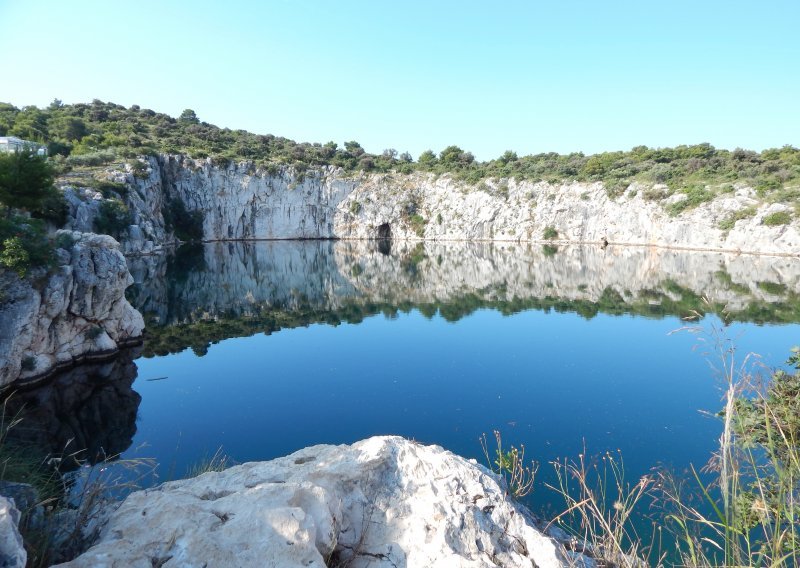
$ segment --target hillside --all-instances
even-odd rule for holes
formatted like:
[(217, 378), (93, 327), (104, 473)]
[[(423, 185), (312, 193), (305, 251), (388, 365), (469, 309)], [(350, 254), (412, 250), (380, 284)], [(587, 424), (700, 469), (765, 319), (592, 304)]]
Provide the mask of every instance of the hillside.
[[(548, 153), (524, 156), (508, 151), (496, 159), (483, 162), (477, 161), (471, 153), (456, 146), (448, 146), (437, 154), (429, 150), (416, 158), (389, 148), (380, 154), (369, 154), (356, 142), (299, 143), (283, 137), (218, 127), (202, 121), (188, 108), (177, 118), (134, 105), (129, 108), (96, 100), (88, 104), (63, 105), (58, 99), (45, 109), (29, 106), (19, 109), (7, 103), (0, 103), (0, 136), (11, 135), (47, 144), (51, 155), (65, 168), (103, 163), (159, 153), (184, 155), (197, 159), (211, 157), (215, 164), (246, 160), (273, 174), (279, 166), (293, 166), (298, 173), (318, 166), (335, 166), (349, 172), (365, 171), (409, 173), (416, 170), (438, 174), (447, 173), (478, 187), (487, 178), (511, 178), (536, 182), (602, 182), (611, 197), (623, 193), (633, 181), (646, 185), (662, 184), (664, 188), (651, 192), (648, 198), (657, 200), (676, 192), (686, 192), (690, 205), (710, 200), (716, 195), (732, 191), (736, 183), (756, 189), (760, 198), (774, 202), (797, 203), (800, 196), (800, 149), (788, 146), (756, 152), (742, 149), (722, 150), (706, 144), (668, 148), (635, 147), (629, 151), (609, 152), (593, 155)], [(671, 213), (681, 213), (678, 206)]]

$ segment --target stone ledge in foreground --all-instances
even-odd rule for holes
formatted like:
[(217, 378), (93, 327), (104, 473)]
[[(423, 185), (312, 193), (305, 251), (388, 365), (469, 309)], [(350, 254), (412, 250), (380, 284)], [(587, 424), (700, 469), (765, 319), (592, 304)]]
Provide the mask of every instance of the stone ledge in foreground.
[(505, 490), (486, 468), (435, 446), (426, 446), (398, 437), (373, 437), (348, 446), (316, 445), (272, 461), (248, 463), (186, 480), (176, 481), (130, 495), (111, 516), (94, 547), (63, 567), (99, 566), (162, 567), (185, 566), (234, 566), (317, 567), (345, 565), (355, 568), (370, 567), (556, 567), (594, 564), (589, 558), (569, 556), (562, 546), (536, 528), (533, 517), (525, 508), (505, 496)]

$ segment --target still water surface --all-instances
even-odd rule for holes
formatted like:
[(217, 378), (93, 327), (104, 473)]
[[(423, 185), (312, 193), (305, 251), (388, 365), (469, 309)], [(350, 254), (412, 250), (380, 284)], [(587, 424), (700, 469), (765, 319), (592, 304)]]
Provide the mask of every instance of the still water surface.
[(478, 436), (500, 429), (506, 443), (525, 444), (527, 455), (543, 463), (565, 456), (621, 450), (632, 479), (663, 463), (679, 469), (706, 462), (720, 432), (719, 421), (702, 413), (720, 409), (721, 387), (694, 333), (673, 333), (693, 311), (703, 312), (700, 327), (721, 330), (740, 355), (756, 351), (768, 365), (780, 365), (800, 338), (800, 265), (794, 259), (628, 248), (505, 246), (484, 244), (414, 245), (319, 241), (209, 244), (165, 257), (130, 259), (136, 283), (129, 291), (132, 303), (146, 315), (149, 335), (142, 349), (102, 368), (88, 383), (94, 393), (77, 396), (91, 426), (71, 426), (87, 444), (131, 457), (156, 457), (162, 479), (182, 476), (188, 468), (220, 448), (236, 462), (270, 459), (318, 443), (349, 443), (376, 434), (398, 434), (482, 460)]

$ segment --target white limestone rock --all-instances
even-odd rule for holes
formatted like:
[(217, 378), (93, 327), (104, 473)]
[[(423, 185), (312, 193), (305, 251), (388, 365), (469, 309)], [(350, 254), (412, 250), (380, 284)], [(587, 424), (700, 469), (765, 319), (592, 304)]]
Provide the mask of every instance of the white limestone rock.
[(24, 547), (23, 540), (18, 528), (21, 515), (13, 500), (0, 495), (0, 566), (4, 568), (25, 568), (27, 560), (27, 553)]
[(0, 301), (0, 389), (19, 379), (30, 379), (45, 375), (54, 369), (91, 356), (112, 354), (121, 346), (139, 338), (144, 328), (143, 317), (125, 299), (124, 291), (133, 281), (117, 242), (109, 236), (59, 230), (60, 235), (68, 236), (75, 242), (69, 251), (61, 250), (58, 255), (60, 264), (47, 276), (44, 284), (35, 285), (35, 278), (22, 280), (7, 271), (2, 274), (3, 297)]
[[(193, 160), (178, 154), (147, 158), (148, 174), (137, 178), (127, 171), (107, 172), (110, 179), (129, 184), (127, 201), (135, 225), (122, 240), (125, 253), (146, 253), (175, 241), (162, 215), (165, 206), (180, 200), (188, 212), (201, 211), (204, 217), (204, 240), (325, 238), (374, 239), (387, 230), (395, 240), (543, 241), (546, 227), (556, 228), (559, 242), (603, 242), (685, 248), (799, 255), (800, 251), (800, 223), (796, 220), (777, 228), (760, 224), (764, 216), (785, 206), (757, 202), (753, 189), (743, 186), (673, 217), (667, 211), (668, 204), (686, 199), (680, 192), (668, 197), (665, 186), (647, 187), (635, 182), (618, 197), (609, 197), (602, 183), (566, 182), (556, 184), (508, 179), (489, 179), (473, 187), (450, 176), (417, 172), (409, 174), (345, 174), (340, 168), (324, 167), (299, 173), (293, 167), (280, 167), (268, 172), (249, 162), (217, 164), (211, 159)], [(732, 212), (756, 206), (756, 214), (725, 231), (719, 226)], [(661, 200), (648, 198), (661, 191)]]
[(247, 464), (131, 494), (111, 517), (95, 546), (73, 561), (61, 566), (78, 567), (227, 566), (324, 567), (347, 561), (352, 568), (377, 567), (548, 567), (568, 566), (569, 560), (561, 545), (535, 528), (530, 512), (506, 497), (498, 479), (482, 467), (435, 446), (425, 446), (397, 437), (375, 437), (347, 446), (316, 445), (276, 460)]

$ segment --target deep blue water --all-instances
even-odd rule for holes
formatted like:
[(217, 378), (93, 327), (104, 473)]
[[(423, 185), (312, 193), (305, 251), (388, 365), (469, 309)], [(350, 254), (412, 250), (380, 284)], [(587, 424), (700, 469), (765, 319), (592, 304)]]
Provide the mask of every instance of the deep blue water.
[[(220, 449), (234, 462), (271, 459), (317, 443), (350, 443), (376, 434), (395, 434), (442, 446), (458, 454), (484, 461), (478, 439), (500, 429), (505, 444), (526, 445), (526, 456), (541, 462), (540, 479), (552, 481), (548, 462), (559, 458), (621, 450), (631, 481), (663, 463), (679, 471), (705, 463), (716, 445), (721, 425), (711, 414), (721, 408), (722, 385), (712, 366), (720, 362), (688, 331), (672, 333), (694, 309), (705, 313), (697, 324), (708, 332), (720, 329), (741, 360), (748, 351), (760, 354), (767, 365), (780, 365), (800, 338), (800, 265), (793, 259), (636, 249), (562, 248), (477, 245), (393, 245), (390, 251), (373, 243), (303, 242), (211, 244), (170, 256), (129, 260), (136, 282), (129, 299), (145, 314), (149, 332), (143, 348), (107, 365), (74, 370), (59, 381), (76, 390), (69, 396), (31, 393), (50, 439), (41, 441), (59, 449), (71, 438), (94, 451), (157, 459), (160, 480), (184, 476), (187, 470)], [(546, 507), (552, 497), (538, 491), (533, 504)]]
[[(650, 287), (637, 294), (635, 276), (617, 273), (626, 265), (640, 269), (650, 255), (674, 255), (661, 275), (658, 262), (647, 277), (685, 296), (731, 297), (723, 288), (690, 290), (693, 284), (707, 281), (705, 272), (687, 273), (675, 270), (718, 270), (721, 265), (735, 274), (741, 266), (727, 256), (696, 258), (691, 253), (635, 252), (597, 264), (598, 251), (562, 251), (553, 256), (542, 256), (539, 250), (509, 250), (493, 259), (488, 286), (469, 288), (483, 265), (461, 249), (444, 247), (427, 251), (411, 272), (403, 254), (419, 254), (420, 249), (392, 253), (398, 258), (361, 250), (335, 251), (333, 264), (304, 249), (319, 244), (254, 244), (254, 250), (239, 256), (251, 260), (229, 288), (231, 297), (209, 301), (221, 313), (240, 319), (243, 305), (278, 305), (292, 313), (292, 294), (321, 312), (337, 298), (390, 298), (399, 309), (374, 308), (356, 323), (320, 323), (218, 341), (200, 357), (192, 350), (137, 360), (138, 377), (133, 387), (142, 396), (132, 447), (125, 455), (157, 456), (166, 477), (176, 476), (220, 447), (235, 462), (270, 459), (316, 443), (349, 443), (376, 434), (396, 434), (445, 447), (458, 454), (484, 461), (477, 438), (500, 429), (505, 443), (526, 444), (526, 455), (543, 464), (539, 478), (549, 480), (551, 469), (546, 463), (558, 458), (620, 450), (632, 481), (660, 464), (679, 470), (706, 463), (717, 442), (721, 423), (707, 414), (720, 410), (723, 384), (712, 367), (720, 362), (706, 351), (715, 341), (707, 335), (715, 329), (736, 347), (739, 362), (747, 352), (759, 353), (767, 364), (780, 364), (800, 337), (797, 323), (723, 323), (718, 315), (708, 314), (697, 323), (707, 334), (678, 333), (691, 301), (672, 308), (676, 314), (633, 314), (637, 309), (612, 306), (588, 317), (566, 307), (507, 309), (508, 302), (495, 300), (535, 271), (546, 272), (548, 297), (556, 299), (592, 291), (572, 281), (577, 277), (625, 282), (624, 296), (653, 298)], [(287, 281), (287, 272), (304, 273), (306, 262), (313, 274), (289, 277), (296, 287), (240, 301), (244, 289)], [(445, 319), (454, 310), (446, 292), (437, 291), (438, 312), (430, 307), (431, 301), (413, 300), (438, 286), (458, 288), (456, 304), (478, 305)], [(233, 274), (230, 249), (221, 253), (205, 251), (204, 271), (219, 274), (221, 263)], [(754, 299), (760, 295), (754, 265), (747, 284)], [(495, 299), (493, 307), (481, 307), (469, 294)], [(320, 298), (298, 282), (319, 281)], [(798, 281), (785, 273), (784, 292), (789, 294)], [(301, 263), (286, 249), (299, 246), (304, 250)], [(187, 322), (191, 308), (176, 309)], [(338, 280), (357, 281), (353, 291)], [(527, 254), (530, 262), (520, 268), (519, 257)], [(355, 272), (344, 258), (364, 268)], [(207, 313), (192, 321), (210, 319)], [(534, 289), (527, 300), (538, 298)]]

